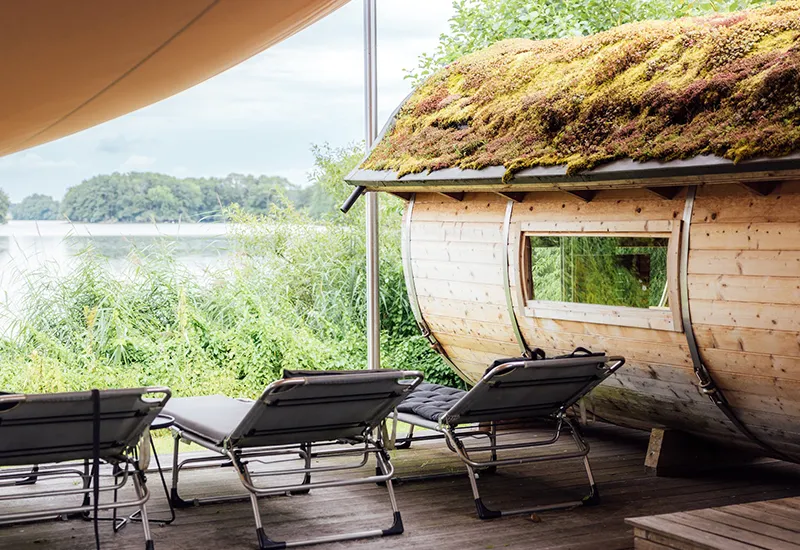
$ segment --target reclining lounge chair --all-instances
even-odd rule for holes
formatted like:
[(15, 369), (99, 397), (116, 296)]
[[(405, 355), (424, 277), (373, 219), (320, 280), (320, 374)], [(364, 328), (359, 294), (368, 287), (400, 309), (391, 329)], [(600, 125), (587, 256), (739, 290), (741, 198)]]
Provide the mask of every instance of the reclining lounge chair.
[[(175, 451), (174, 455), (172, 499), (176, 507), (192, 505), (179, 496), (178, 487), (179, 471), (189, 464), (222, 460), (231, 462), (248, 494), (254, 516), (259, 547), (263, 549), (275, 549), (308, 544), (399, 534), (403, 532), (402, 518), (396, 504), (391, 481), (394, 472), (380, 438), (371, 434), (390, 413), (422, 381), (422, 374), (415, 371), (385, 371), (286, 372), (284, 378), (269, 385), (258, 400), (250, 402), (219, 396), (178, 398), (171, 401), (165, 412), (174, 418)], [(311, 489), (361, 484), (385, 482), (393, 512), (393, 523), (390, 528), (334, 535), (304, 541), (278, 542), (270, 540), (263, 529), (257, 498), (270, 495), (307, 492)], [(366, 465), (371, 455), (375, 456), (379, 473), (357, 478), (314, 480), (310, 477), (316, 472), (329, 474), (343, 470), (353, 470)], [(254, 471), (250, 466), (261, 458), (272, 456), (295, 459), (299, 455), (305, 461), (302, 467)], [(216, 457), (194, 457), (178, 462), (179, 443), (181, 439), (195, 443), (220, 455)], [(302, 481), (286, 482), (270, 486), (258, 485), (253, 479), (288, 475), (302, 477)], [(312, 466), (312, 445), (314, 458), (320, 461), (342, 457), (360, 457), (360, 462)]]
[[(496, 360), (478, 383), (469, 392), (434, 384), (423, 384), (398, 406), (395, 419), (411, 425), (411, 431), (406, 438), (397, 441), (396, 448), (408, 448), (413, 440), (430, 439), (441, 436), (413, 437), (413, 426), (420, 426), (443, 434), (448, 446), (466, 466), (473, 494), (478, 517), (484, 519), (599, 503), (599, 494), (593, 478), (588, 458), (589, 447), (574, 423), (565, 413), (569, 408), (624, 364), (624, 358), (594, 354), (580, 348), (568, 356), (546, 359), (540, 349), (535, 359), (517, 358)], [(500, 466), (555, 460), (582, 458), (591, 491), (583, 500), (545, 505), (516, 510), (502, 511), (489, 509), (481, 499), (477, 483), (477, 472), (491, 471)], [(525, 422), (539, 420), (552, 421), (555, 427), (552, 437), (542, 441), (536, 440), (498, 444), (497, 424)], [(503, 452), (551, 445), (557, 442), (565, 426), (569, 429), (577, 447), (574, 452), (537, 453), (498, 459), (498, 451)], [(466, 443), (483, 436), (488, 439), (488, 444), (478, 445)], [(488, 431), (482, 428), (488, 424)]]
[[(68, 515), (97, 516), (98, 511), (115, 510), (124, 507), (137, 507), (140, 511), (145, 537), (145, 549), (154, 549), (150, 532), (145, 504), (150, 496), (134, 450), (145, 431), (169, 399), (170, 393), (167, 388), (152, 388), (96, 390), (84, 392), (45, 394), (0, 394), (0, 467), (17, 467), (0, 469), (0, 524), (39, 520)], [(29, 499), (73, 496), (83, 501), (11, 512), (1, 509), (5, 502), (20, 503)], [(136, 497), (123, 501), (100, 502), (100, 493), (117, 492), (128, 483), (131, 478)], [(81, 487), (71, 486), (35, 491), (30, 487), (38, 482), (54, 481), (72, 476), (81, 480)], [(115, 466), (114, 474), (100, 474), (100, 462)], [(111, 480), (101, 487), (101, 478)]]

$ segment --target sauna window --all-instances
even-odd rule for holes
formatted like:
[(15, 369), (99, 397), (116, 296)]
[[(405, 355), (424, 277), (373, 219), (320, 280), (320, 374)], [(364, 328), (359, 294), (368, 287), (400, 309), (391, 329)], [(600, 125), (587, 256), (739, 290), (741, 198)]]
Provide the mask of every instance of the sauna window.
[(533, 300), (641, 308), (665, 308), (668, 300), (667, 285), (667, 252), (670, 238), (647, 237), (576, 236), (528, 236), (532, 285), (531, 292)]
[(680, 225), (666, 220), (660, 224), (657, 231), (635, 231), (629, 222), (603, 222), (603, 232), (591, 232), (584, 229), (591, 222), (582, 222), (578, 227), (584, 231), (557, 233), (531, 231), (538, 223), (522, 223), (520, 227), (519, 252), (522, 263), (519, 280), (525, 315), (530, 317), (674, 331), (683, 331), (677, 280)]

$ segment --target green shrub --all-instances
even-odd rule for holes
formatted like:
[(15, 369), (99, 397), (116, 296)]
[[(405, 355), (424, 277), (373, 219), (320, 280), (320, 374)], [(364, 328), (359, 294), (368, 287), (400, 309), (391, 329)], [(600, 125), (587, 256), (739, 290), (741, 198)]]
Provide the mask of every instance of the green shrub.
[[(295, 209), (286, 201), (259, 216), (235, 208), (230, 211), (232, 252), (229, 262), (198, 276), (175, 260), (174, 241), (132, 250), (129, 268), (120, 277), (92, 247), (79, 253), (77, 267), (65, 276), (47, 268), (29, 275), (19, 313), (13, 315), (12, 330), (0, 342), (0, 388), (29, 392), (63, 391), (102, 387), (149, 385), (168, 385), (176, 395), (221, 394), (255, 397), (286, 368), (326, 369), (365, 368), (365, 289), (366, 281), (364, 215), (363, 201), (346, 216), (329, 212), (319, 219)], [(393, 197), (381, 198), (381, 282), (382, 354), (384, 367), (425, 370), (428, 380), (456, 384), (456, 378), (418, 333), (407, 299), (400, 255), (400, 227), (402, 203)], [(341, 179), (363, 155), (359, 147), (335, 150), (318, 148), (314, 183), (332, 202), (339, 203), (350, 190)]]

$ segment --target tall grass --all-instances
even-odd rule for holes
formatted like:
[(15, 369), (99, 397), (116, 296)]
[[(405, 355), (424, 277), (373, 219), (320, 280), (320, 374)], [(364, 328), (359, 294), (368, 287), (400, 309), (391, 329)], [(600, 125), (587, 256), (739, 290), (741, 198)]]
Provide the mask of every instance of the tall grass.
[[(168, 385), (176, 395), (224, 394), (255, 397), (286, 368), (332, 369), (365, 367), (365, 244), (363, 203), (346, 216), (330, 211), (319, 219), (296, 210), (286, 201), (266, 215), (246, 214), (236, 209), (230, 210), (232, 255), (227, 263), (198, 276), (175, 260), (171, 243), (132, 250), (129, 268), (121, 275), (112, 271), (104, 258), (91, 248), (80, 252), (76, 266), (67, 276), (46, 268), (27, 277), (27, 288), (8, 335), (0, 340), (0, 389), (30, 392), (66, 391), (100, 387)], [(452, 384), (458, 381), (417, 332), (407, 300), (400, 257), (401, 202), (393, 198), (381, 199), (381, 302), (383, 367), (425, 369), (428, 379)], [(359, 147), (343, 149), (318, 149), (314, 184), (335, 205), (350, 191), (341, 178), (362, 157)]]

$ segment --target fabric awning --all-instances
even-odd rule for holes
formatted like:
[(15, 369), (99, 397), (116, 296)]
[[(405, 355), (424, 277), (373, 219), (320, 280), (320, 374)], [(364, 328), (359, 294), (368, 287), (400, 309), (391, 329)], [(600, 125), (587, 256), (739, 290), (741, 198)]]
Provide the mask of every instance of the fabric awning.
[(346, 0), (4, 0), (0, 7), (0, 157), (77, 132), (161, 100), (206, 80), (283, 40), (345, 4)]

